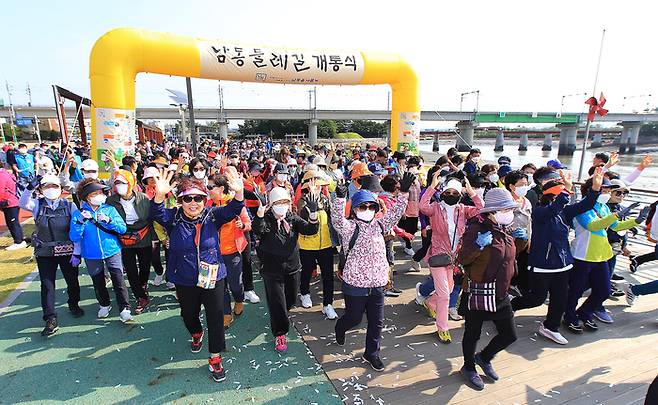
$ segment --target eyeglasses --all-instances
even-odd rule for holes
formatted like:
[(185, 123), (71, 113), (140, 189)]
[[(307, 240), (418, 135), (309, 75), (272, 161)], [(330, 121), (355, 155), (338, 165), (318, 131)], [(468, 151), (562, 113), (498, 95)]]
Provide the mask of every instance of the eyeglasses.
[(193, 195), (186, 195), (188, 196), (183, 196), (182, 199), (183, 202), (188, 204), (192, 202), (193, 201), (197, 203), (199, 203), (203, 202), (206, 198), (205, 196), (197, 195), (191, 196)]
[(618, 195), (618, 196), (623, 195), (625, 196), (629, 194), (629, 191), (613, 191), (613, 194)]

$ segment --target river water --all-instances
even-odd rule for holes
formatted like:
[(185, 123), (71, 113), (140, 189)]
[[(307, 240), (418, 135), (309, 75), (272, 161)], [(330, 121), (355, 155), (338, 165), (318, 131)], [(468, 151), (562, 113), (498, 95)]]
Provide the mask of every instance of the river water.
[[(495, 163), (500, 156), (504, 155), (510, 157), (513, 168), (520, 168), (523, 164), (531, 162), (539, 167), (545, 165), (549, 160), (558, 158), (558, 144), (554, 142), (553, 151), (542, 151), (542, 142), (530, 142), (527, 151), (518, 151), (518, 141), (509, 143), (503, 152), (494, 151), (495, 140), (476, 140), (474, 147), (479, 148), (482, 152), (481, 160), (485, 162)], [(655, 147), (644, 152), (641, 148), (635, 155), (620, 155), (620, 163), (611, 170), (619, 173), (622, 178), (634, 170), (645, 155), (650, 154), (654, 157), (654, 164), (643, 171), (642, 175), (632, 186), (637, 188), (658, 191), (658, 154)], [(424, 141), (420, 142), (420, 149), (430, 164), (430, 158), (436, 159), (441, 154), (445, 154), (450, 147), (454, 146), (454, 140), (447, 140), (440, 145), (438, 154), (432, 152), (432, 141)], [(581, 150), (576, 150), (572, 156), (559, 156), (560, 161), (571, 169), (576, 179), (580, 164)], [(607, 148), (597, 148), (586, 152), (583, 177), (587, 178), (587, 171), (591, 166), (593, 155), (599, 152), (609, 152), (617, 151), (617, 146), (611, 146)]]

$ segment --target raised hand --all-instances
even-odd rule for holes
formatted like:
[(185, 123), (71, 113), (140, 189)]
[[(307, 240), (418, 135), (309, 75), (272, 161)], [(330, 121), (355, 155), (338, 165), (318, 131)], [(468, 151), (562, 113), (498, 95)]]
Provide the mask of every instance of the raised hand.
[(637, 217), (635, 218), (635, 222), (638, 224), (640, 224), (645, 221), (648, 217), (650, 209), (650, 206), (645, 206), (639, 213)]
[(469, 178), (464, 177), (464, 187), (467, 194), (472, 197), (472, 196), (476, 195), (476, 193), (474, 189), (472, 187), (468, 179)]
[(619, 157), (618, 152), (612, 152), (608, 161), (604, 167), (608, 169), (618, 164), (619, 162)]
[[(602, 167), (597, 167), (594, 172), (593, 176), (592, 177), (593, 182), (592, 183), (592, 190), (596, 191), (600, 191), (603, 180), (604, 175), (604, 171)], [(571, 191), (570, 187), (568, 190)], [(566, 181), (565, 183), (565, 188), (566, 186)]]
[(437, 190), (440, 182), (440, 170), (436, 170), (433, 174), (432, 177), (430, 187)]
[(336, 197), (340, 198), (344, 198), (347, 196), (348, 192), (348, 187), (345, 181), (339, 181), (335, 189)]
[(646, 155), (642, 160), (638, 167), (640, 170), (644, 170), (646, 168), (651, 165), (652, 161), (653, 160), (651, 155)]
[(243, 199), (244, 186), (244, 182), (242, 176), (238, 173), (236, 167), (230, 166), (226, 168), (224, 175), (227, 177), (229, 189), (235, 192), (235, 197), (238, 201)]
[(566, 190), (570, 192), (572, 191), (573, 187), (572, 173), (570, 171), (560, 170), (559, 173), (561, 177), (564, 184)]
[(156, 203), (160, 203), (164, 201), (165, 197), (170, 193), (175, 185), (175, 182), (172, 183), (172, 180), (175, 174), (175, 172), (164, 168), (160, 170), (159, 175), (155, 177), (155, 195), (154, 200)]
[(639, 202), (635, 202), (629, 206), (622, 209), (621, 209), (615, 213), (620, 220), (624, 220), (629, 213), (640, 205), (640, 203)]
[(416, 175), (413, 174), (409, 172), (405, 172), (401, 180), (400, 181), (400, 192), (404, 192), (402, 193), (408, 192), (411, 186), (414, 182), (416, 179)]

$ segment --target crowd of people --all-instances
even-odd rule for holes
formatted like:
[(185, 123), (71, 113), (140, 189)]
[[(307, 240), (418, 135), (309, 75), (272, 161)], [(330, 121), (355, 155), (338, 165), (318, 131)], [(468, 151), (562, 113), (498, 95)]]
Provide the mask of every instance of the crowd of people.
[[(462, 376), (473, 389), (485, 388), (477, 366), (493, 381), (499, 378), (492, 364), (493, 357), (516, 340), (515, 311), (541, 306), (549, 298), (547, 315), (537, 333), (560, 345), (569, 344), (562, 332), (597, 331), (597, 322), (612, 323), (614, 319), (604, 306), (610, 296), (624, 296), (631, 306), (638, 296), (658, 292), (658, 280), (640, 286), (621, 283), (615, 272), (617, 254), (629, 255), (632, 273), (645, 263), (658, 259), (658, 250), (634, 255), (628, 248), (628, 235), (646, 230), (649, 240), (658, 241), (657, 205), (624, 204), (633, 183), (652, 162), (648, 155), (633, 173), (623, 177), (613, 171), (619, 159), (616, 154), (597, 153), (585, 182), (576, 186), (567, 167), (555, 159), (540, 167), (503, 156), (491, 163), (475, 148), (463, 155), (453, 148), (432, 163), (420, 156), (367, 144), (327, 144), (311, 146), (300, 141), (285, 146), (268, 139), (202, 142), (195, 154), (186, 144), (139, 142), (134, 152), (118, 161), (110, 151), (95, 161), (84, 146), (63, 147), (6, 143), (1, 153), (0, 204), (14, 243), (7, 250), (27, 248), (19, 218), (19, 208), (32, 212), (36, 229), (29, 239), (39, 271), (45, 337), (56, 333), (59, 327), (55, 304), (55, 281), (59, 267), (67, 284), (69, 310), (75, 318), (86, 315), (80, 303), (79, 267), (83, 264), (92, 281), (98, 306), (97, 318), (110, 317), (113, 303), (106, 285), (112, 284), (119, 319), (127, 323), (150, 307), (150, 288), (167, 288), (174, 291), (194, 354), (200, 352), (207, 333), (210, 373), (215, 382), (226, 379), (221, 354), (226, 349), (225, 330), (245, 312), (245, 303), (261, 302), (254, 288), (254, 268), (262, 277), (275, 352), (286, 354), (292, 306), (314, 307), (309, 282), (320, 273), (322, 295), (321, 316), (335, 321), (335, 344), (344, 346), (348, 331), (368, 318), (363, 358), (375, 370), (384, 371), (381, 350), (385, 298), (401, 295), (394, 278), (405, 277), (394, 269), (396, 240), (411, 263), (407, 271), (416, 273), (428, 266), (430, 276), (416, 285), (416, 300), (435, 321), (437, 341), (448, 344), (452, 341), (448, 320), (464, 321)], [(492, 321), (498, 333), (478, 352), (477, 345), (484, 321)], [(340, 282), (344, 306), (340, 317), (333, 305), (336, 280)], [(199, 318), (202, 305), (205, 311), (206, 328)], [(579, 300), (589, 288), (590, 294), (579, 307)]]

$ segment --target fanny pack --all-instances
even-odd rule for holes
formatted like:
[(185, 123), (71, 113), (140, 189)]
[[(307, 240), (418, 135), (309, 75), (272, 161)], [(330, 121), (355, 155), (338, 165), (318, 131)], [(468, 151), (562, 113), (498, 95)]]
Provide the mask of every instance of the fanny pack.
[(479, 283), (468, 280), (468, 294), (469, 292), (468, 307), (469, 310), (476, 310), (490, 312), (496, 312), (496, 283), (494, 282)]
[(125, 247), (130, 247), (134, 246), (142, 241), (147, 235), (149, 230), (149, 226), (148, 225), (136, 231), (131, 231), (124, 234), (118, 236), (120, 243)]
[(431, 256), (428, 260), (429, 267), (446, 267), (454, 264), (453, 258), (450, 254), (444, 253)]

